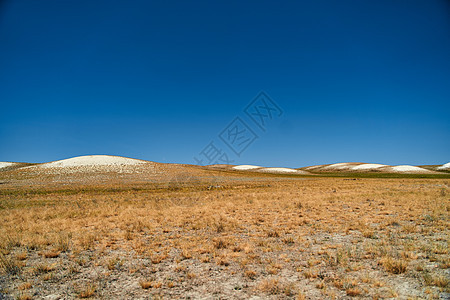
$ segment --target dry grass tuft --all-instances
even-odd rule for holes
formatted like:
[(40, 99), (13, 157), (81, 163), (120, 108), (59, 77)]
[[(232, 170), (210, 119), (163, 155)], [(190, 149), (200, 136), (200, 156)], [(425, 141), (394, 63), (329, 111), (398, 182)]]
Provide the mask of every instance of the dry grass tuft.
[(112, 271), (120, 268), (123, 264), (123, 260), (119, 259), (121, 258), (115, 257), (117, 258), (112, 258), (107, 261), (107, 265), (108, 270)]
[(28, 256), (26, 252), (20, 252), (22, 253), (18, 253), (16, 256), (16, 259), (20, 261), (22, 261), (26, 260)]
[(32, 284), (28, 282), (26, 282), (18, 286), (18, 289), (21, 290), (27, 290), (32, 288)]
[(361, 290), (359, 288), (355, 287), (351, 288), (346, 289), (346, 293), (348, 296), (355, 297), (360, 295), (361, 294)]
[(229, 244), (225, 239), (216, 239), (218, 240), (214, 240), (214, 247), (217, 249), (224, 249), (228, 248)]
[(271, 230), (267, 232), (267, 237), (271, 238), (269, 237), (278, 238), (280, 236), (279, 232), (275, 230)]
[(45, 263), (41, 263), (37, 265), (36, 265), (33, 270), (33, 273), (37, 275), (42, 274), (48, 273), (54, 270), (55, 269), (54, 266)]
[(445, 288), (448, 286), (449, 282), (449, 278), (444, 275), (433, 275), (426, 273), (428, 274), (424, 274), (423, 277), (425, 284), (429, 286), (436, 286), (438, 287)]
[(93, 297), (97, 289), (97, 286), (94, 284), (90, 284), (85, 287), (80, 288), (78, 291), (78, 297), (81, 298), (89, 298)]
[(305, 295), (305, 294), (300, 292), (300, 294), (299, 292), (296, 298), (298, 300), (306, 300), (307, 299)]
[(257, 273), (253, 270), (246, 270), (248, 271), (244, 271), (246, 272), (244, 273), (246, 277), (252, 280), (256, 279), (257, 275)]
[(71, 234), (60, 233), (58, 237), (56, 248), (56, 250), (62, 252), (66, 252), (70, 249), (71, 243)]
[(391, 273), (394, 274), (400, 274), (406, 272), (407, 267), (407, 263), (405, 260), (399, 259), (395, 259), (391, 257), (385, 257), (381, 259), (379, 263), (383, 266), (386, 271)]
[(153, 264), (158, 264), (162, 262), (163, 260), (167, 258), (167, 255), (161, 254), (157, 254), (159, 255), (152, 255), (150, 259)]
[(60, 253), (59, 251), (51, 250), (52, 251), (48, 251), (44, 252), (44, 257), (47, 258), (55, 258), (59, 257)]
[(31, 295), (27, 294), (22, 294), (18, 296), (17, 299), (20, 300), (31, 300), (33, 299)]
[(317, 270), (309, 269), (305, 271), (304, 270), (303, 274), (305, 278), (309, 279), (316, 278), (318, 277), (318, 273)]
[(279, 280), (275, 279), (265, 279), (258, 284), (258, 290), (267, 294), (274, 295), (278, 294), (280, 293), (282, 289), (280, 285)]
[(13, 258), (7, 256), (0, 253), (0, 269), (5, 273), (9, 275), (16, 275), (20, 273), (23, 267), (21, 263), (17, 261)]
[(139, 282), (140, 286), (144, 289), (148, 289), (152, 288), (153, 284), (154, 284), (153, 281), (145, 280), (140, 280)]

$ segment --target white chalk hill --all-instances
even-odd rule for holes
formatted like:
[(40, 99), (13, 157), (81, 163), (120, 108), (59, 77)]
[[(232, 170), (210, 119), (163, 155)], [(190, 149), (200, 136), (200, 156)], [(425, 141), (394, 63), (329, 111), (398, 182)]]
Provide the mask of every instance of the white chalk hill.
[(16, 165), (16, 163), (10, 162), (0, 162), (0, 169), (10, 167)]
[(22, 169), (28, 169), (34, 171), (41, 171), (47, 173), (63, 173), (86, 172), (90, 172), (94, 171), (103, 172), (131, 173), (139, 167), (151, 163), (146, 161), (118, 156), (102, 155), (90, 155), (88, 156), (82, 156), (61, 160), (41, 164), (24, 168)]
[(444, 164), (436, 169), (440, 170), (450, 170), (450, 162), (445, 164)]
[(309, 170), (317, 172), (372, 172), (395, 173), (417, 174), (430, 173), (436, 173), (434, 172), (420, 167), (408, 165), (391, 166), (389, 165), (370, 163), (334, 163), (336, 164), (327, 165), (311, 166), (302, 169)]

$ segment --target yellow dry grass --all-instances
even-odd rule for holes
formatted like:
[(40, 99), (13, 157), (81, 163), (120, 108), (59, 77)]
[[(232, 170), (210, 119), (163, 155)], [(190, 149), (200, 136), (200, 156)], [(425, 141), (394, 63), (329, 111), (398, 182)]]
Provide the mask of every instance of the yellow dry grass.
[[(320, 178), (277, 180), (265, 178), (256, 182), (227, 182), (214, 190), (185, 185), (179, 189), (170, 188), (164, 189), (128, 188), (111, 190), (93, 187), (84, 189), (79, 187), (71, 192), (56, 189), (27, 192), (22, 189), (3, 191), (0, 196), (0, 268), (2, 273), (11, 275), (10, 286), (14, 286), (14, 275), (20, 273), (38, 281), (31, 287), (39, 290), (39, 274), (69, 270), (69, 279), (85, 268), (102, 267), (108, 275), (115, 272), (144, 273), (152, 279), (135, 279), (142, 291), (157, 287), (169, 296), (172, 290), (185, 288), (185, 282), (201, 287), (205, 273), (189, 269), (190, 264), (214, 266), (229, 277), (238, 276), (246, 281), (246, 293), (281, 294), (290, 297), (302, 298), (305, 291), (299, 294), (300, 287), (311, 284), (325, 298), (331, 295), (375, 296), (382, 287), (373, 283), (377, 280), (364, 272), (375, 267), (380, 278), (388, 278), (397, 274), (417, 278), (416, 273), (431, 273), (421, 284), (444, 290), (449, 288), (443, 272), (449, 266), (448, 237), (450, 203), (448, 195), (450, 181), (446, 179), (368, 179)], [(103, 288), (97, 282), (82, 289), (73, 288), (74, 294), (81, 298), (90, 297)], [(171, 268), (174, 275), (158, 278), (151, 268)], [(145, 258), (149, 265), (143, 266), (126, 267), (128, 261)], [(429, 260), (444, 268), (424, 270), (421, 266)], [(299, 282), (286, 280), (283, 276), (291, 278), (295, 273)], [(353, 279), (362, 283), (358, 286), (351, 284)], [(19, 261), (27, 261), (26, 267)]]

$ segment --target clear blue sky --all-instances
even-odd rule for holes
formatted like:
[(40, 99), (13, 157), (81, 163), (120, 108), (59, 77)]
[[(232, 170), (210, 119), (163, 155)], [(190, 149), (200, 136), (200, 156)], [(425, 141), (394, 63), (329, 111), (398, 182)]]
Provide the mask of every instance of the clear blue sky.
[[(325, 163), (355, 161), (394, 164), (441, 164), (450, 161), (450, 2), (445, 0), (299, 1), (44, 1), (7, 0), (0, 3), (0, 161), (43, 162), (90, 154), (111, 154), (164, 162), (194, 163), (194, 159), (212, 140), (237, 163), (295, 167)], [(259, 137), (238, 157), (228, 150), (218, 136), (238, 115)], [(255, 126), (243, 110), (260, 91), (264, 91), (283, 109), (283, 115), (268, 122), (266, 132)]]

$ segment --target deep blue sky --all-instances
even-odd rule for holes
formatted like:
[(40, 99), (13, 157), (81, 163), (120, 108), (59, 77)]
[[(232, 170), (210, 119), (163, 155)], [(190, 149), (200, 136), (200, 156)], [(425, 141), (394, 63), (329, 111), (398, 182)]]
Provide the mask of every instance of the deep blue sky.
[[(0, 3), (0, 161), (44, 162), (86, 154), (112, 154), (163, 162), (195, 163), (193, 158), (212, 140), (225, 149), (236, 163), (297, 167), (315, 164), (354, 161), (394, 164), (441, 164), (450, 161), (450, 2), (445, 0), (300, 1), (44, 1), (7, 0)], [(249, 124), (259, 137), (240, 157), (233, 156), (217, 136), (237, 115)], [(264, 133), (252, 123), (242, 111), (262, 89), (267, 92), (285, 113), (271, 121)]]

